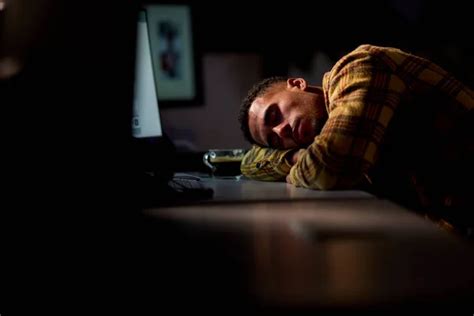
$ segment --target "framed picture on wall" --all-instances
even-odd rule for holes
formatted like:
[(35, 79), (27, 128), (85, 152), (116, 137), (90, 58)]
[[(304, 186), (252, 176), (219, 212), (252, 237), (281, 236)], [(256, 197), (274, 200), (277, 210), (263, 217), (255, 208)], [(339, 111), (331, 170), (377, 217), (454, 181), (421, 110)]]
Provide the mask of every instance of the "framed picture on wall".
[(197, 53), (195, 48), (191, 10), (190, 5), (178, 4), (154, 4), (146, 6), (154, 71), (157, 85), (158, 98), (162, 106), (198, 105), (202, 102), (200, 84), (200, 67)]

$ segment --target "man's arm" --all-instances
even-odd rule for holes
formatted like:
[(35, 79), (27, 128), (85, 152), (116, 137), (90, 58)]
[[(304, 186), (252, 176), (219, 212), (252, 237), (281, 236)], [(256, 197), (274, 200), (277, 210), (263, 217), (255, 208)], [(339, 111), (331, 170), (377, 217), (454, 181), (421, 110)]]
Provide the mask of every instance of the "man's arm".
[(270, 181), (284, 181), (286, 177), (289, 173), (292, 166), (297, 161), (295, 160), (296, 154), (300, 151), (297, 149), (288, 149), (284, 150), (260, 147), (254, 144), (253, 147), (247, 152), (242, 161), (241, 168), (242, 173), (247, 177), (255, 180)]
[(355, 51), (339, 61), (325, 80), (325, 84), (328, 89), (330, 110), (329, 117), (320, 134), (306, 151), (300, 155), (298, 161), (291, 169), (287, 181), (295, 185), (315, 189), (340, 189), (352, 187), (361, 181), (378, 157), (380, 145), (382, 141), (387, 127), (399, 103), (401, 95), (405, 89), (403, 82), (378, 58), (370, 55), (365, 49)]

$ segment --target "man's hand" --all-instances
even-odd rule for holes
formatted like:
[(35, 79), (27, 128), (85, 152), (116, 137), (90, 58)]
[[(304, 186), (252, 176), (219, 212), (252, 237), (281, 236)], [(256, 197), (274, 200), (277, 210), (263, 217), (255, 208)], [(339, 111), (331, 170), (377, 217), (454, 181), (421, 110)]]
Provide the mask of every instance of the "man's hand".
[(296, 151), (295, 151), (290, 154), (290, 156), (288, 160), (291, 165), (295, 165), (297, 163), (300, 156), (304, 151), (305, 153), (305, 149), (300, 149)]
[[(297, 163), (300, 156), (304, 153), (306, 149), (302, 149), (304, 148), (291, 152), (287, 158), (288, 162), (293, 166)], [(290, 184), (292, 184), (291, 180), (290, 179), (290, 175), (289, 173), (286, 177), (286, 182)]]

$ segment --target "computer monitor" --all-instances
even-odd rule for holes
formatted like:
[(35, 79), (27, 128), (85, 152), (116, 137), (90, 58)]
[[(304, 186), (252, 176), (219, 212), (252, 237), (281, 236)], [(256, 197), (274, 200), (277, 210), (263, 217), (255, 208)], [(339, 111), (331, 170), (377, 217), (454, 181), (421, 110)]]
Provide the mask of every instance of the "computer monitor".
[(149, 35), (146, 11), (142, 9), (139, 13), (137, 29), (136, 48), (135, 76), (133, 108), (132, 127), (132, 133), (133, 137), (138, 138), (159, 137), (163, 136), (155, 79), (153, 68)]
[(133, 141), (133, 153), (135, 160), (135, 166), (139, 173), (152, 174), (166, 183), (172, 177), (174, 170), (175, 147), (167, 136), (162, 126), (158, 97), (157, 84), (153, 64), (149, 33), (149, 28), (146, 9), (139, 10), (137, 22), (136, 45), (134, 86), (133, 108), (131, 122), (131, 133)]

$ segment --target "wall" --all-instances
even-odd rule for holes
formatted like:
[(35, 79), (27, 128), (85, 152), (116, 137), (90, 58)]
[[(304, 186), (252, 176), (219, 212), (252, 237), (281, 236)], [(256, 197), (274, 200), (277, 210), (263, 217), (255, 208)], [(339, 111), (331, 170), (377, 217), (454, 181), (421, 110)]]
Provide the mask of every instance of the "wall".
[(203, 80), (204, 98), (202, 106), (168, 108), (162, 109), (162, 119), (164, 128), (177, 147), (184, 150), (203, 151), (212, 148), (249, 148), (249, 143), (244, 140), (237, 119), (241, 101), (245, 96), (249, 88), (261, 78), (261, 58), (256, 54), (209, 53), (203, 56)]

